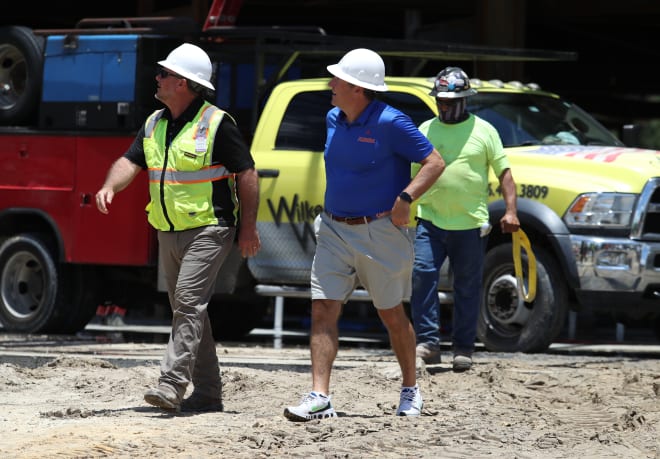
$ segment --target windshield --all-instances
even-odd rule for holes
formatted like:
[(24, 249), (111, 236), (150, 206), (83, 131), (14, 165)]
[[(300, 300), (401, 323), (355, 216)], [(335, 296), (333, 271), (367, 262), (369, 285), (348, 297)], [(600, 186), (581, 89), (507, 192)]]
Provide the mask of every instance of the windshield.
[(490, 122), (498, 131), (505, 147), (544, 144), (567, 145), (565, 144), (623, 146), (621, 142), (593, 117), (575, 105), (563, 100), (542, 95), (502, 93), (487, 93), (483, 92), (468, 98), (468, 111)]

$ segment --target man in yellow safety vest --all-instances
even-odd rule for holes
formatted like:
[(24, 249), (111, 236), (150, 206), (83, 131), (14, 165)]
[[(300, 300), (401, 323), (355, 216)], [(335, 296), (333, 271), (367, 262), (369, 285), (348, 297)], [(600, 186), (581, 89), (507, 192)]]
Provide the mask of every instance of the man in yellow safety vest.
[[(254, 256), (261, 247), (256, 224), (258, 201), (258, 181), (253, 158), (232, 117), (204, 99), (204, 94), (215, 89), (211, 82), (212, 64), (206, 52), (191, 43), (185, 43), (170, 52), (165, 60), (158, 62), (160, 69), (156, 75), (157, 89), (155, 97), (166, 106), (150, 115), (126, 153), (114, 162), (101, 189), (96, 194), (97, 207), (103, 213), (107, 213), (115, 195), (129, 185), (141, 170), (148, 170), (150, 201), (147, 206), (148, 220), (158, 233), (160, 267), (163, 271), (173, 315), (170, 339), (162, 362), (158, 386), (147, 391), (144, 396), (146, 403), (171, 411), (190, 410), (222, 410), (221, 379), (215, 344), (207, 312), (207, 306), (213, 293), (217, 275), (232, 246), (238, 230), (238, 244), (244, 257)], [(182, 399), (190, 382), (195, 388), (189, 398)]]

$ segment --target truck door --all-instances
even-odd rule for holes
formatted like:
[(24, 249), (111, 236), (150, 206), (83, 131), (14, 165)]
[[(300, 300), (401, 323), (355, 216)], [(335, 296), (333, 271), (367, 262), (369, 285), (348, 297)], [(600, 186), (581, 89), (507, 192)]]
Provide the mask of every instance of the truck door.
[[(326, 82), (311, 90), (296, 93), (291, 97), (284, 96), (280, 91), (270, 96), (290, 102), (283, 105), (275, 103), (268, 104), (262, 115), (253, 146), (253, 151), (260, 177), (260, 204), (258, 223), (262, 247), (257, 257), (249, 258), (248, 265), (254, 277), (260, 281), (294, 284), (305, 284), (309, 282), (310, 269), (316, 245), (313, 226), (314, 219), (322, 211), (325, 182), (323, 155), (325, 140), (325, 116), (330, 107), (331, 95)], [(262, 122), (270, 127), (265, 130)], [(270, 142), (261, 143), (267, 137)]]

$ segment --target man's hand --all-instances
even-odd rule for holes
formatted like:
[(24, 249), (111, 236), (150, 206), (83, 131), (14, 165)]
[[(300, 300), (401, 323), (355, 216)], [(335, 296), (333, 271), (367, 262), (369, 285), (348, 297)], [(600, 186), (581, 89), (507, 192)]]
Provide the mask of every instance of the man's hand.
[(241, 227), (238, 238), (238, 243), (241, 253), (244, 258), (255, 256), (261, 247), (260, 239), (255, 226), (255, 230), (245, 230)]
[(520, 224), (516, 213), (511, 213), (507, 212), (500, 220), (500, 224), (502, 233), (512, 233), (518, 231)]
[(96, 202), (98, 210), (105, 214), (109, 213), (108, 206), (111, 204), (116, 193), (128, 186), (141, 170), (141, 168), (124, 157), (120, 157), (113, 164), (108, 172), (105, 182), (100, 190), (96, 193)]
[(111, 204), (115, 194), (113, 189), (108, 187), (102, 187), (96, 194), (96, 204), (99, 211), (104, 214), (108, 214), (109, 212), (108, 206)]
[(392, 223), (396, 226), (408, 226), (410, 222), (410, 204), (398, 197), (397, 198), (391, 212), (391, 219)]

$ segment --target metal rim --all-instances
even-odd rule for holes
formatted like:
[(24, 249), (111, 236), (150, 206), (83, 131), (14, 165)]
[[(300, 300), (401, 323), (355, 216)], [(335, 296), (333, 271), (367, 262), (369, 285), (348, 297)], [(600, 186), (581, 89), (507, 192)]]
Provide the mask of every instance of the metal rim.
[(518, 329), (522, 327), (529, 319), (531, 312), (529, 308), (527, 308), (518, 288), (517, 279), (511, 273), (502, 273), (494, 277), (493, 281), (489, 283), (486, 295), (486, 306), (491, 322), (505, 328), (510, 329), (514, 328)]
[(18, 320), (26, 321), (38, 314), (44, 298), (45, 274), (42, 264), (32, 253), (25, 251), (20, 251), (9, 258), (3, 270), (0, 282), (0, 292), (6, 311)]

